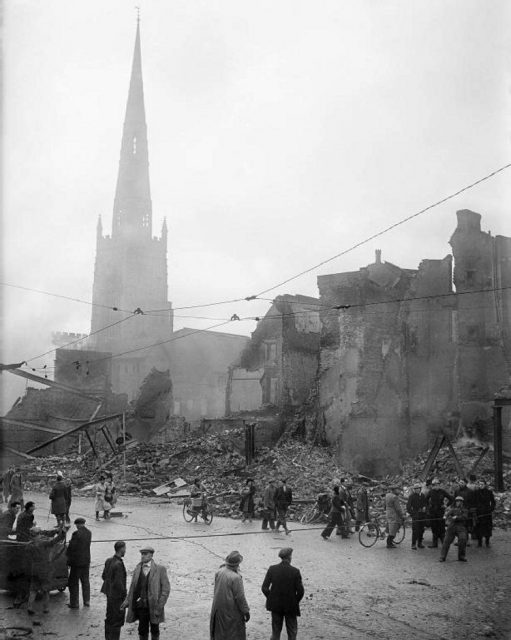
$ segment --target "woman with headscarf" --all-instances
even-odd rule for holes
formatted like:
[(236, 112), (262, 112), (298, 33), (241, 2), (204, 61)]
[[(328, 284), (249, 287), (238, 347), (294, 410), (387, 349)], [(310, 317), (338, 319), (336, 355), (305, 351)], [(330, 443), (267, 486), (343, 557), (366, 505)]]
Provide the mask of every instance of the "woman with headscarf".
[(239, 573), (239, 566), (243, 558), (238, 551), (233, 551), (225, 558), (225, 562), (220, 568), (215, 575), (214, 595), (210, 617), (210, 640), (246, 640), (246, 623), (250, 618), (249, 607), (245, 597), (242, 577)]

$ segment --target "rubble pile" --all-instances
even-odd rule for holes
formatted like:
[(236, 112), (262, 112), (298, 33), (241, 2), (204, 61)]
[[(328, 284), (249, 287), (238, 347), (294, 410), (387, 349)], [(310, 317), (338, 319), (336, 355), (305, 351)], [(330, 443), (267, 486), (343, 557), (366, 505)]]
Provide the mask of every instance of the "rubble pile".
[[(256, 500), (257, 504), (269, 479), (286, 478), (296, 500), (289, 510), (290, 519), (300, 517), (305, 507), (315, 501), (319, 493), (330, 490), (333, 478), (346, 478), (353, 483), (352, 496), (361, 484), (367, 488), (372, 514), (384, 514), (384, 497), (390, 485), (397, 484), (401, 487), (403, 497), (407, 496), (413, 483), (421, 476), (429, 452), (420, 455), (402, 467), (401, 473), (377, 479), (350, 473), (340, 467), (329, 449), (292, 440), (287, 441), (272, 449), (259, 449), (253, 463), (246, 466), (244, 454), (244, 432), (238, 428), (221, 433), (192, 437), (180, 442), (163, 444), (147, 443), (130, 443), (125, 451), (126, 463), (124, 476), (124, 453), (119, 453), (106, 461), (99, 469), (107, 469), (113, 473), (120, 495), (157, 497), (152, 490), (179, 477), (191, 484), (196, 476), (204, 483), (218, 515), (237, 518), (241, 515), (239, 509), (239, 493), (248, 478), (253, 478), (257, 489)], [(72, 480), (75, 495), (94, 496), (93, 485), (97, 476), (94, 457), (70, 454), (36, 459), (23, 466), (26, 488), (47, 492), (58, 469)], [(511, 462), (504, 463), (505, 492), (495, 494), (497, 505), (494, 516), (494, 525), (506, 528), (511, 525)], [(442, 448), (439, 453), (428, 477), (438, 477), (447, 491), (453, 491), (457, 473), (454, 461), (447, 448)], [(454, 448), (462, 467), (467, 475), (484, 448), (475, 442), (459, 442)], [(493, 485), (493, 453), (488, 451), (477, 468), (476, 475)], [(177, 499), (186, 492), (186, 488), (174, 490)]]

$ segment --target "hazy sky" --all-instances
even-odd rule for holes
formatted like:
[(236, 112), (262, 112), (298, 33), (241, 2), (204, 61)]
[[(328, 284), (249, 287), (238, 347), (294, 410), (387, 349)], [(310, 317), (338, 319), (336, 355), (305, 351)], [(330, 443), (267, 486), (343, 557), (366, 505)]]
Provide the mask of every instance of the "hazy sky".
[[(503, 0), (353, 0), (149, 0), (139, 2), (154, 230), (159, 235), (164, 215), (169, 225), (169, 297), (175, 307), (249, 296), (325, 259), (510, 162), (510, 3)], [(4, 7), (3, 282), (91, 301), (97, 217), (102, 214), (105, 234), (109, 232), (136, 25), (135, 4), (121, 0), (8, 0)], [(383, 260), (414, 269), (423, 258), (441, 258), (450, 252), (448, 241), (456, 225), (456, 209), (470, 208), (483, 214), (482, 228), (495, 234), (511, 235), (507, 205), (511, 195), (510, 170), (271, 294), (294, 293), (317, 295), (316, 275), (357, 269), (374, 261), (374, 250), (381, 247)], [(91, 306), (3, 286), (3, 362), (27, 360), (51, 348), (51, 333), (58, 330), (88, 332)], [(269, 303), (260, 301), (177, 312), (175, 326), (206, 327), (235, 313), (241, 317), (265, 314)], [(8, 383), (3, 411), (26, 385), (4, 373), (1, 382)], [(226, 325), (226, 331), (248, 334), (256, 328), (254, 320)], [(54, 360), (48, 356), (32, 363), (39, 367)], [(178, 317), (184, 315), (207, 316), (206, 320)]]

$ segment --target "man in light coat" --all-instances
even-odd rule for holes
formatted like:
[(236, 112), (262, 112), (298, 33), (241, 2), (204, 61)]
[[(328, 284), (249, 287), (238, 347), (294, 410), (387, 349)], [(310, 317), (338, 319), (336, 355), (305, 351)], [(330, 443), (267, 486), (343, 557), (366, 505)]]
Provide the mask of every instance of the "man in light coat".
[(288, 640), (296, 640), (297, 634), (297, 616), (301, 616), (299, 604), (304, 594), (304, 590), (300, 571), (296, 568), (291, 566), (293, 548), (282, 548), (278, 554), (281, 559), (281, 563), (269, 567), (261, 588), (266, 598), (266, 609), (272, 612), (272, 633), (271, 640), (279, 640), (284, 620), (286, 625)]
[(250, 618), (249, 607), (245, 595), (242, 577), (239, 573), (239, 566), (243, 558), (238, 551), (232, 551), (225, 559), (225, 563), (215, 575), (214, 594), (210, 618), (210, 640), (246, 640), (246, 623)]
[(128, 607), (127, 622), (139, 622), (138, 628), (139, 640), (148, 640), (150, 627), (151, 640), (158, 640), (160, 636), (159, 629), (159, 624), (165, 621), (164, 608), (170, 593), (170, 585), (165, 566), (156, 564), (153, 559), (154, 548), (147, 546), (141, 549), (141, 562), (135, 567), (128, 595), (120, 607), (124, 608)]
[(387, 548), (395, 548), (396, 546), (393, 541), (397, 533), (403, 522), (403, 514), (398, 496), (400, 489), (399, 485), (395, 485), (390, 487), (388, 492), (385, 497), (386, 516), (388, 528), (388, 534), (386, 542)]

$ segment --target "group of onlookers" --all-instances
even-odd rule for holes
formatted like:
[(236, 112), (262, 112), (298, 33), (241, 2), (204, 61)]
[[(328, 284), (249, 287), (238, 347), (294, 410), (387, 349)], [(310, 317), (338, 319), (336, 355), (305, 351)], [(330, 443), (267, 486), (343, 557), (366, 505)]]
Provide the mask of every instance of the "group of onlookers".
[[(262, 529), (280, 532), (280, 527), (282, 527), (286, 534), (290, 533), (287, 524), (287, 511), (293, 500), (292, 490), (287, 483), (287, 479), (281, 478), (276, 482), (272, 479), (269, 480), (263, 491), (261, 502)], [(242, 513), (242, 522), (248, 521), (251, 522), (254, 515), (256, 488), (253, 479), (247, 478), (245, 485), (240, 492), (240, 510)]]

